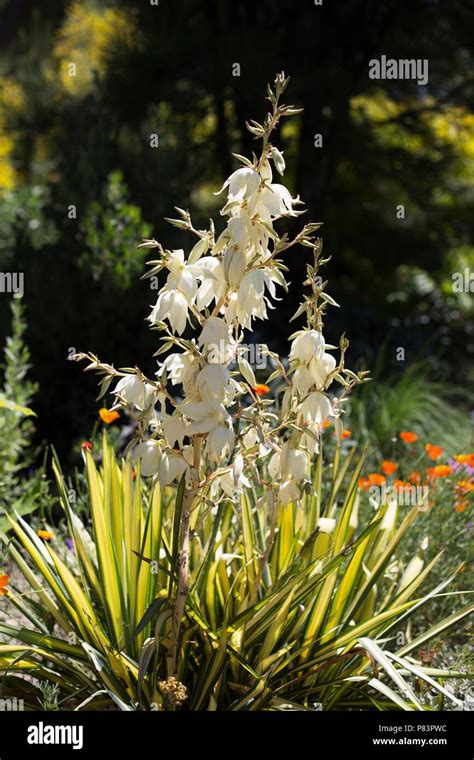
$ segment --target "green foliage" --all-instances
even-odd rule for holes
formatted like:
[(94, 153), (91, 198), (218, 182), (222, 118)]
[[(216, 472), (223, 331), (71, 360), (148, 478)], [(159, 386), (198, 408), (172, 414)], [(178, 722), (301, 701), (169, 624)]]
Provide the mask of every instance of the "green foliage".
[(2, 194), (1, 200), (2, 206), (2, 217), (0, 225), (0, 258), (2, 266), (13, 263), (15, 249), (17, 245), (29, 247), (34, 251), (38, 251), (45, 246), (53, 244), (58, 240), (59, 233), (54, 221), (47, 215), (51, 205), (51, 196), (50, 189), (45, 185), (21, 186)]
[[(4, 349), (4, 357), (2, 385), (0, 392), (0, 450), (3, 454), (0, 458), (0, 515), (9, 512), (14, 508), (18, 514), (26, 515), (39, 508), (48, 509), (52, 502), (48, 483), (45, 477), (45, 463), (37, 463), (38, 453), (32, 441), (35, 430), (35, 413), (29, 406), (37, 394), (38, 384), (29, 378), (30, 362), (30, 353), (24, 339), (26, 324), (24, 308), (21, 299), (12, 299), (11, 310), (12, 319), (11, 334), (7, 339)], [(10, 526), (6, 516), (0, 516), (0, 531), (8, 531)]]
[[(35, 415), (29, 408), (39, 386), (27, 377), (30, 366), (30, 352), (24, 341), (24, 335), (26, 328), (23, 306), (20, 299), (13, 299), (11, 308), (12, 320), (12, 335), (8, 337), (4, 351), (3, 380), (0, 401), (0, 449), (2, 453), (0, 460), (0, 506), (2, 510), (10, 509), (14, 504), (21, 513), (28, 512), (35, 508), (35, 498), (39, 485), (36, 479), (28, 480), (25, 476), (25, 472), (34, 462), (34, 452), (30, 443), (35, 428), (30, 416)], [(2, 518), (0, 525), (4, 530), (7, 523)]]
[[(10, 555), (34, 593), (20, 595), (11, 584), (8, 600), (30, 620), (28, 627), (0, 625), (0, 632), (12, 641), (0, 645), (4, 693), (23, 697), (27, 706), (37, 710), (45, 680), (58, 686), (61, 706), (82, 708), (114, 705), (124, 710), (150, 709), (233, 710), (312, 710), (318, 702), (326, 709), (429, 709), (433, 704), (460, 705), (461, 701), (442, 686), (442, 679), (466, 674), (426, 668), (415, 657), (417, 650), (464, 619), (473, 607), (462, 608), (411, 638), (410, 625), (423, 607), (453, 579), (446, 576), (438, 587), (420, 595), (419, 589), (440, 557), (425, 566), (420, 558), (394, 575), (393, 559), (418, 516), (416, 505), (403, 519), (394, 504), (385, 504), (365, 525), (359, 525), (357, 484), (363, 462), (353, 454), (343, 460), (337, 451), (331, 469), (324, 467), (322, 453), (315, 462), (314, 489), (301, 503), (277, 507), (263, 494), (244, 493), (240, 504), (226, 501), (216, 507), (209, 498), (192, 515), (191, 573), (177, 661), (177, 682), (168, 677), (172, 605), (177, 586), (176, 578), (178, 535), (184, 488), (145, 487), (129, 462), (118, 462), (104, 435), (101, 467), (97, 466), (90, 451), (85, 454), (91, 521), (90, 527), (76, 517), (59, 465), (54, 465), (68, 529), (74, 541), (75, 556), (42, 541), (20, 516), (10, 518), (14, 535)], [(415, 677), (419, 683), (416, 693), (410, 681)]]
[(393, 447), (393, 440), (403, 430), (414, 431), (421, 439), (444, 446), (449, 452), (456, 453), (467, 449), (470, 444), (470, 429), (468, 407), (472, 399), (471, 395), (461, 388), (431, 378), (431, 374), (423, 364), (418, 363), (385, 380), (381, 378), (376, 369), (373, 381), (359, 387), (351, 397), (349, 420), (346, 425), (352, 428), (357, 436), (371, 445), (373, 455), (378, 459), (390, 454)]
[(129, 203), (127, 190), (121, 171), (113, 171), (108, 178), (100, 199), (91, 203), (80, 223), (80, 232), (86, 249), (81, 258), (81, 263), (89, 268), (94, 279), (111, 279), (121, 288), (130, 287), (131, 282), (143, 268), (143, 253), (137, 250), (137, 240), (151, 237), (152, 226), (143, 221), (140, 207)]

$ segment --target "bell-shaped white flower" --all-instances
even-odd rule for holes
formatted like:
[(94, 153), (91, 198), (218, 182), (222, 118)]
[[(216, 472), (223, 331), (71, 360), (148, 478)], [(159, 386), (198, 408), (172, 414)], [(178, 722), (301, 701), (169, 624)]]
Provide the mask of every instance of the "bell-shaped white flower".
[(184, 295), (180, 292), (176, 290), (171, 290), (163, 289), (159, 295), (157, 302), (152, 311), (148, 319), (153, 324), (157, 324), (167, 319), (173, 332), (180, 335), (184, 332), (186, 325), (188, 313), (188, 303)]
[(327, 420), (329, 416), (334, 416), (334, 411), (330, 399), (324, 394), (318, 391), (313, 391), (302, 401), (299, 412), (302, 418), (307, 422), (319, 427)]
[(243, 278), (235, 299), (230, 299), (229, 302), (226, 317), (238, 322), (244, 327), (248, 329), (252, 329), (251, 321), (255, 318), (264, 319), (267, 317), (267, 307), (268, 300), (265, 296), (265, 289), (267, 288), (271, 296), (275, 297), (275, 286), (270, 276), (265, 269), (255, 269), (246, 273)]
[(226, 252), (224, 256), (223, 263), (224, 276), (228, 284), (235, 290), (239, 289), (247, 264), (246, 257), (242, 249), (235, 247), (231, 247)]
[(278, 172), (283, 175), (285, 168), (285, 161), (283, 157), (283, 153), (275, 147), (272, 147), (270, 153), (270, 157), (273, 161)]
[(197, 379), (197, 388), (203, 400), (210, 403), (215, 399), (228, 403), (233, 387), (230, 376), (229, 370), (222, 364), (206, 364), (200, 372)]
[(197, 291), (197, 285), (195, 268), (191, 266), (187, 266), (184, 259), (184, 251), (181, 249), (171, 251), (169, 258), (167, 262), (167, 267), (170, 272), (167, 279), (167, 285), (169, 290), (175, 290), (179, 289), (189, 301), (193, 300)]
[(156, 375), (160, 377), (166, 372), (169, 379), (173, 385), (181, 384), (185, 385), (195, 378), (199, 371), (199, 364), (195, 356), (190, 352), (185, 352), (181, 353), (173, 353), (168, 355), (161, 365)]
[(289, 479), (281, 484), (279, 489), (278, 496), (280, 503), (286, 505), (292, 502), (297, 501), (301, 498), (300, 490), (297, 484), (293, 479)]
[(126, 403), (134, 405), (138, 410), (144, 410), (151, 402), (153, 398), (154, 387), (140, 379), (135, 375), (130, 374), (120, 379), (112, 392)]
[(183, 444), (183, 441), (187, 434), (187, 426), (182, 416), (177, 411), (172, 415), (163, 415), (161, 426), (164, 436), (168, 445), (172, 447), (176, 444), (181, 448)]
[(225, 364), (231, 361), (236, 349), (235, 341), (231, 338), (230, 327), (222, 318), (216, 317), (209, 317), (204, 324), (198, 341), (199, 345), (204, 347), (207, 361), (214, 364)]
[(319, 446), (318, 439), (313, 435), (308, 433), (304, 433), (301, 438), (301, 446), (307, 451), (309, 456), (313, 456), (319, 452)]
[(252, 221), (250, 215), (244, 210), (240, 208), (228, 220), (226, 231), (229, 241), (229, 245), (232, 247), (237, 247), (244, 252), (248, 248), (252, 241)]
[(265, 187), (259, 195), (258, 200), (258, 204), (255, 209), (262, 217), (266, 222), (268, 218), (271, 220), (275, 220), (283, 216), (297, 216), (297, 212), (294, 211), (293, 207), (300, 199), (293, 199), (289, 191), (284, 185), (278, 184), (270, 184)]
[(206, 256), (199, 261), (194, 268), (196, 271), (196, 277), (200, 280), (200, 284), (196, 298), (196, 304), (199, 310), (202, 310), (210, 305), (213, 300), (217, 303), (225, 292), (226, 282), (221, 261), (217, 258), (212, 256)]
[(257, 432), (254, 428), (249, 428), (242, 437), (242, 442), (245, 449), (249, 449), (258, 446), (258, 452), (257, 454), (258, 458), (267, 456), (272, 450), (271, 447), (262, 442)]
[(247, 198), (257, 190), (261, 181), (260, 175), (254, 170), (248, 167), (244, 167), (237, 170), (227, 178), (218, 194), (228, 187), (228, 203), (243, 200)]
[(211, 460), (212, 461), (217, 462), (224, 458), (228, 458), (230, 455), (234, 446), (235, 440), (235, 436), (230, 421), (229, 424), (219, 424), (210, 431), (206, 441), (205, 451)]
[(163, 487), (170, 484), (174, 481), (180, 481), (184, 473), (189, 473), (189, 466), (188, 464), (180, 453), (175, 451), (167, 451), (163, 453), (159, 466), (158, 471), (159, 480)]
[(320, 358), (314, 356), (309, 365), (309, 371), (313, 379), (314, 383), (318, 389), (325, 389), (328, 380), (328, 376), (336, 369), (336, 359), (330, 354), (326, 352), (321, 355)]
[(228, 341), (230, 333), (228, 324), (221, 318), (217, 317), (209, 317), (204, 324), (199, 339), (199, 345), (207, 347), (223, 341)]
[(334, 531), (336, 524), (336, 520), (333, 518), (327, 518), (321, 517), (318, 521), (317, 526), (320, 532), (330, 534)]
[(187, 400), (179, 405), (179, 411), (185, 416), (191, 420), (188, 429), (189, 434), (204, 434), (209, 432), (217, 426), (228, 423), (231, 418), (224, 405), (215, 398), (210, 401), (193, 401)]
[(318, 358), (323, 354), (325, 346), (325, 341), (322, 333), (316, 330), (302, 330), (295, 334), (291, 347), (289, 357), (290, 361), (297, 360), (304, 364), (309, 364), (313, 358)]
[(280, 471), (283, 479), (285, 479), (292, 476), (298, 483), (308, 477), (308, 457), (305, 451), (294, 448), (290, 441), (286, 441), (282, 448), (280, 456)]
[(301, 397), (302, 396), (306, 395), (314, 385), (315, 381), (313, 376), (310, 371), (306, 366), (302, 365), (297, 368), (292, 378), (294, 386), (297, 390)]
[(140, 461), (141, 469), (141, 474), (147, 477), (152, 476), (158, 473), (162, 455), (162, 449), (158, 441), (152, 439), (148, 439), (135, 446), (132, 453), (133, 460), (137, 462)]
[(270, 476), (273, 480), (277, 480), (280, 475), (280, 454), (276, 451), (271, 457), (268, 463), (268, 471)]
[(231, 470), (225, 473), (219, 479), (219, 483), (222, 489), (230, 498), (234, 498), (236, 494), (241, 494), (244, 487), (247, 488), (251, 486), (250, 482), (243, 472), (244, 464), (243, 458), (239, 453), (235, 459)]

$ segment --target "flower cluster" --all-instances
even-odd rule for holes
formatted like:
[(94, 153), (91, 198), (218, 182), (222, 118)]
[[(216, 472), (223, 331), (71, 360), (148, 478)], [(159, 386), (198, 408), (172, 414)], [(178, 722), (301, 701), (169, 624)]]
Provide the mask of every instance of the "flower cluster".
[[(371, 487), (381, 487), (388, 486), (400, 493), (409, 492), (414, 488), (424, 488), (431, 495), (426, 507), (432, 507), (441, 484), (446, 482), (451, 491), (454, 503), (454, 512), (464, 512), (469, 506), (471, 497), (474, 492), (474, 453), (460, 454), (448, 458), (442, 446), (428, 442), (417, 449), (418, 434), (410, 431), (402, 431), (398, 436), (408, 448), (408, 462), (401, 463), (390, 460), (382, 460), (380, 467), (381, 472), (374, 471), (359, 479), (359, 488), (363, 491), (370, 491)], [(445, 462), (439, 461), (444, 458)]]
[[(236, 155), (242, 165), (226, 180), (218, 194), (225, 193), (222, 230), (218, 236), (212, 221), (208, 230), (195, 229), (188, 211), (177, 208), (179, 218), (169, 220), (173, 225), (198, 237), (187, 257), (183, 249), (169, 250), (153, 239), (141, 244), (158, 252), (146, 276), (167, 276), (148, 317), (152, 327), (160, 331), (163, 344), (156, 355), (167, 354), (163, 361), (159, 361), (154, 379), (146, 378), (139, 369), (119, 371), (88, 353), (89, 368), (103, 374), (102, 396), (115, 378), (113, 409), (102, 411), (101, 417), (108, 425), (118, 407), (126, 407), (137, 419), (137, 433), (130, 450), (145, 476), (157, 476), (164, 486), (185, 477), (190, 489), (208, 491), (214, 500), (235, 495), (249, 484), (256, 457), (268, 457), (271, 486), (281, 504), (300, 499), (308, 483), (310, 458), (318, 449), (320, 433), (330, 417), (335, 420), (339, 437), (343, 432), (339, 420), (345, 395), (357, 383), (366, 379), (344, 368), (345, 338), (341, 338), (339, 362), (330, 352), (337, 348), (327, 344), (323, 335), (323, 318), (327, 305), (337, 306), (316, 274), (323, 263), (321, 239), (314, 237), (321, 224), (307, 223), (293, 239), (279, 235), (274, 226), (281, 217), (295, 217), (302, 213), (302, 201), (274, 178), (274, 174), (284, 175), (285, 163), (282, 152), (270, 142), (272, 132), (282, 118), (298, 112), (293, 106), (280, 105), (280, 97), (289, 82), (282, 73), (276, 77), (274, 88), (267, 88), (272, 109), (262, 125), (252, 120), (246, 127), (263, 143), (260, 157), (253, 155), (253, 160)], [(277, 288), (287, 289), (281, 254), (297, 244), (313, 249), (314, 265), (308, 267), (308, 294), (294, 316), (306, 315), (306, 326), (292, 336), (288, 363), (264, 347), (274, 371), (262, 384), (257, 382), (253, 369), (240, 350), (246, 330), (252, 330), (255, 320), (265, 320), (277, 297)], [(328, 396), (328, 388), (335, 380), (344, 387), (337, 400)], [(280, 403), (264, 398), (274, 382)]]

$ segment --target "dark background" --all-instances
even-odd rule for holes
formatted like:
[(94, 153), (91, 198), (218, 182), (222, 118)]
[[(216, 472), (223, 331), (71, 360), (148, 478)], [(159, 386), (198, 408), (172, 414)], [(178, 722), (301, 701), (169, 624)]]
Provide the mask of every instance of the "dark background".
[[(156, 337), (143, 322), (155, 297), (141, 277), (145, 257), (135, 247), (142, 237), (155, 236), (168, 248), (191, 246), (190, 238), (163, 222), (176, 205), (190, 209), (196, 226), (205, 226), (210, 215), (223, 226), (217, 211), (222, 200), (212, 194), (237, 166), (231, 152), (250, 154), (254, 144), (243, 123), (249, 118), (262, 120), (266, 112), (265, 87), (282, 68), (292, 78), (284, 100), (305, 108), (303, 114), (287, 122), (277, 141), (284, 150), (287, 166), (284, 182), (307, 203), (307, 220), (323, 221), (324, 247), (333, 257), (328, 267), (329, 291), (343, 308), (331, 311), (326, 330), (330, 343), (345, 329), (351, 340), (348, 366), (375, 368), (381, 378), (421, 360), (434, 377), (460, 386), (472, 380), (472, 294), (452, 292), (452, 274), (473, 266), (474, 154), (474, 0), (346, 1), (315, 6), (313, 0), (244, 2), (160, 0), (157, 7), (145, 2), (36, 2), (0, 0), (1, 20), (0, 105), (0, 270), (24, 272), (29, 344), (32, 354), (32, 374), (41, 386), (33, 407), (38, 414), (38, 437), (52, 443), (66, 457), (73, 442), (88, 435), (97, 414), (95, 381), (67, 358), (69, 349), (90, 350), (118, 366), (137, 364), (152, 373)], [(299, 302), (308, 249), (299, 248), (288, 253), (290, 294), (254, 334), (285, 354), (290, 317)], [(371, 80), (368, 75), (369, 59), (381, 57), (429, 59), (429, 83), (425, 86), (405, 80)], [(0, 338), (9, 333), (9, 295), (0, 293)], [(396, 362), (396, 347), (404, 347), (406, 362)], [(396, 219), (397, 205), (405, 205), (406, 219)], [(314, 148), (314, 134), (322, 134), (323, 148)], [(70, 62), (77, 65), (77, 77), (67, 75)], [(150, 147), (151, 134), (158, 134), (159, 147)], [(240, 64), (240, 77), (232, 76), (234, 63)], [(76, 206), (76, 218), (69, 218), (68, 208)]]

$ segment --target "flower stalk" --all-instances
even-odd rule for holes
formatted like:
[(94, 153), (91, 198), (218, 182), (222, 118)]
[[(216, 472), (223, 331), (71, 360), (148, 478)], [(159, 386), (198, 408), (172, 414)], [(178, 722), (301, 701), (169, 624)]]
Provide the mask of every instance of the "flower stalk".
[[(91, 354), (78, 354), (75, 359), (87, 359), (88, 368), (101, 375), (101, 397), (115, 380), (113, 411), (125, 407), (137, 422), (136, 431), (127, 449), (144, 477), (151, 477), (164, 488), (185, 481), (176, 570), (177, 586), (176, 598), (169, 600), (173, 607), (167, 661), (168, 677), (178, 677), (180, 632), (188, 595), (192, 512), (211, 504), (210, 511), (224, 500), (238, 500), (253, 481), (266, 482), (270, 508), (264, 552), (258, 563), (256, 588), (249, 591), (249, 598), (258, 593), (268, 567), (281, 505), (300, 501), (311, 486), (309, 479), (311, 457), (318, 452), (322, 426), (332, 419), (340, 436), (343, 399), (355, 384), (366, 381), (365, 373), (356, 374), (345, 368), (344, 359), (348, 343), (343, 335), (339, 345), (339, 361), (331, 354), (338, 348), (327, 343), (323, 334), (326, 308), (337, 306), (317, 272), (330, 259), (322, 257), (322, 240), (316, 236), (322, 224), (309, 222), (293, 237), (279, 235), (275, 225), (280, 218), (300, 216), (303, 202), (282, 184), (273, 180), (274, 169), (282, 177), (286, 168), (283, 153), (273, 143), (273, 132), (281, 120), (300, 111), (279, 101), (289, 81), (282, 72), (267, 93), (271, 108), (262, 125), (252, 120), (246, 126), (262, 144), (259, 158), (234, 155), (241, 165), (224, 183), (218, 194), (227, 193), (220, 214), (224, 224), (219, 235), (212, 219), (207, 230), (196, 230), (189, 211), (176, 207), (178, 218), (167, 220), (176, 227), (193, 233), (198, 240), (187, 255), (183, 249), (169, 250), (152, 238), (140, 244), (157, 253), (145, 277), (166, 277), (148, 319), (160, 336), (161, 346), (156, 352), (158, 363), (155, 379), (146, 378), (137, 367), (117, 369)], [(277, 299), (277, 288), (288, 289), (282, 254), (293, 255), (298, 247), (311, 249), (315, 263), (307, 266), (307, 293), (293, 318), (305, 317), (306, 323), (292, 337), (288, 360), (262, 346), (262, 353), (271, 367), (271, 375), (257, 380), (254, 369), (243, 353), (245, 333), (253, 330), (255, 320), (266, 320)], [(342, 393), (330, 396), (328, 390), (334, 382), (342, 386)]]
[(192, 487), (185, 492), (180, 534), (180, 544), (177, 562), (177, 575), (178, 581), (176, 598), (172, 615), (172, 624), (170, 638), (170, 644), (168, 652), (168, 677), (176, 676), (176, 663), (181, 623), (189, 590), (188, 585), (189, 569), (190, 533), (191, 516), (194, 506), (195, 499), (199, 492), (200, 478), (200, 468), (202, 441), (201, 436), (197, 435), (193, 437), (193, 480)]

